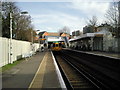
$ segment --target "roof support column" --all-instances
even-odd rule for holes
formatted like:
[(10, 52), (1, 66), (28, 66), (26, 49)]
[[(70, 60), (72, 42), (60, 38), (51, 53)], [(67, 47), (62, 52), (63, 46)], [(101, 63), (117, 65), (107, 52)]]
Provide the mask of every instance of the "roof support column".
[(91, 49), (93, 52), (93, 38), (95, 37), (91, 37), (91, 42), (90, 40), (91, 44), (90, 42)]

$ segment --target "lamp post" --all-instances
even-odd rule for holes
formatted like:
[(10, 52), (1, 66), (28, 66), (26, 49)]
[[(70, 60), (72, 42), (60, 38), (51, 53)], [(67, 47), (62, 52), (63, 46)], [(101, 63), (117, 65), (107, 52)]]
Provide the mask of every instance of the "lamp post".
[(40, 30), (37, 30), (38, 41), (39, 47), (39, 52), (40, 50), (40, 35), (39, 37)]
[[(9, 63), (12, 64), (13, 63), (12, 56), (13, 58), (12, 45), (12, 23), (13, 21), (12, 12), (10, 12), (10, 36), (9, 49)], [(21, 14), (28, 14), (28, 12), (21, 12)]]
[[(21, 15), (27, 15), (29, 13), (26, 11), (22, 12), (21, 11)], [(33, 44), (33, 31), (31, 31), (31, 41)]]
[[(33, 54), (33, 31), (31, 29), (31, 47), (32, 45), (31, 50)], [(26, 11), (22, 12), (21, 11), (21, 15), (27, 15), (29, 13)]]
[(31, 29), (31, 41), (33, 45), (33, 31)]
[[(33, 44), (33, 31), (31, 31), (31, 41)], [(21, 15), (25, 15), (29, 13), (26, 11), (23, 12), (21, 12)]]

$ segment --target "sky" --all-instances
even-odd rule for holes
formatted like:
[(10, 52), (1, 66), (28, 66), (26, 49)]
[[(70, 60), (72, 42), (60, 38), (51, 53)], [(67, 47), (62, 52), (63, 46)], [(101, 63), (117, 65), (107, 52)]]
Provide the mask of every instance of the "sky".
[(106, 20), (105, 15), (110, 5), (111, 0), (105, 0), (107, 1), (99, 0), (66, 0), (58, 1), (51, 0), (53, 1), (45, 0), (39, 1), (32, 0), (34, 1), (27, 0), (29, 1), (24, 0), (24, 1), (22, 0), (16, 3), (17, 5), (21, 10), (22, 11), (27, 11), (32, 18), (32, 24), (34, 25), (34, 29), (37, 30), (51, 32), (59, 32), (57, 31), (65, 26), (66, 26), (70, 28), (71, 32), (74, 31), (78, 30), (82, 31), (84, 26), (87, 25), (87, 21), (93, 17), (91, 16), (96, 16), (98, 19), (98, 25)]

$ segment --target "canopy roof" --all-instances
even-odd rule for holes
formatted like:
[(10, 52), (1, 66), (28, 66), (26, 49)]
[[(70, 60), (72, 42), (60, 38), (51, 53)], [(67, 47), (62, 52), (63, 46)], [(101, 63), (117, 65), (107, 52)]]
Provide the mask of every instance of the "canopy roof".
[(63, 38), (59, 37), (48, 37), (47, 41), (50, 42), (63, 41), (64, 41)]

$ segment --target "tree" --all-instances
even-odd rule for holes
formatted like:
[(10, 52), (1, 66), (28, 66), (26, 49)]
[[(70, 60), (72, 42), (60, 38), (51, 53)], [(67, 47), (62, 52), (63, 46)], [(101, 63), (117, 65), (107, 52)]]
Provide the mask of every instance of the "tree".
[[(32, 29), (33, 31), (33, 26), (31, 24), (31, 17), (30, 16), (22, 15), (18, 18), (18, 21), (16, 23), (16, 31), (15, 29), (16, 33), (16, 39), (22, 40), (26, 40), (25, 38), (26, 36), (24, 32), (26, 32)], [(27, 36), (29, 35), (31, 34), (27, 34)], [(29, 38), (27, 39), (29, 42)]]
[(12, 37), (15, 39), (20, 40), (31, 41), (28, 39), (32, 37), (29, 37), (32, 35), (27, 33), (27, 32), (31, 32), (31, 29), (33, 32), (33, 27), (31, 23), (31, 19), (30, 15), (25, 15), (21, 14), (21, 10), (17, 7), (15, 2), (3, 2), (2, 5), (2, 12), (3, 10), (2, 19), (2, 24), (3, 28), (2, 26), (3, 37), (11, 38), (10, 37), (10, 13), (12, 13), (12, 29), (13, 33)]
[(98, 23), (98, 20), (96, 16), (92, 16), (92, 18), (87, 21), (87, 26), (86, 27), (87, 31), (89, 31), (91, 33), (96, 32), (96, 28)]
[(92, 19), (89, 19), (87, 23), (88, 26), (93, 26), (93, 27), (97, 26), (98, 21), (96, 16), (92, 16)]
[(2, 9), (2, 4), (0, 0), (0, 38), (2, 35), (2, 11), (1, 13)]
[(30, 42), (34, 42), (35, 40), (36, 35), (37, 35), (35, 31), (31, 28), (28, 28), (30, 29), (25, 31), (25, 29), (23, 34), (25, 34), (25, 35), (24, 39)]
[(70, 28), (66, 26), (65, 26), (57, 32), (61, 33), (65, 33), (70, 34)]
[[(13, 21), (12, 20), (12, 25), (14, 27), (12, 27), (14, 31), (15, 27), (15, 23), (16, 21), (15, 20), (17, 19), (17, 15), (20, 13), (20, 9), (18, 9), (18, 8), (15, 4), (15, 2), (2, 2), (2, 29), (3, 37), (7, 37), (8, 39), (10, 36), (10, 13), (12, 13)], [(14, 36), (14, 33), (13, 34)]]
[(113, 27), (112, 29), (112, 33), (116, 34), (114, 35), (118, 37), (120, 32), (118, 31), (119, 17), (119, 13), (118, 2), (113, 2), (110, 7), (106, 13), (105, 18), (106, 16), (107, 21), (105, 21)]

